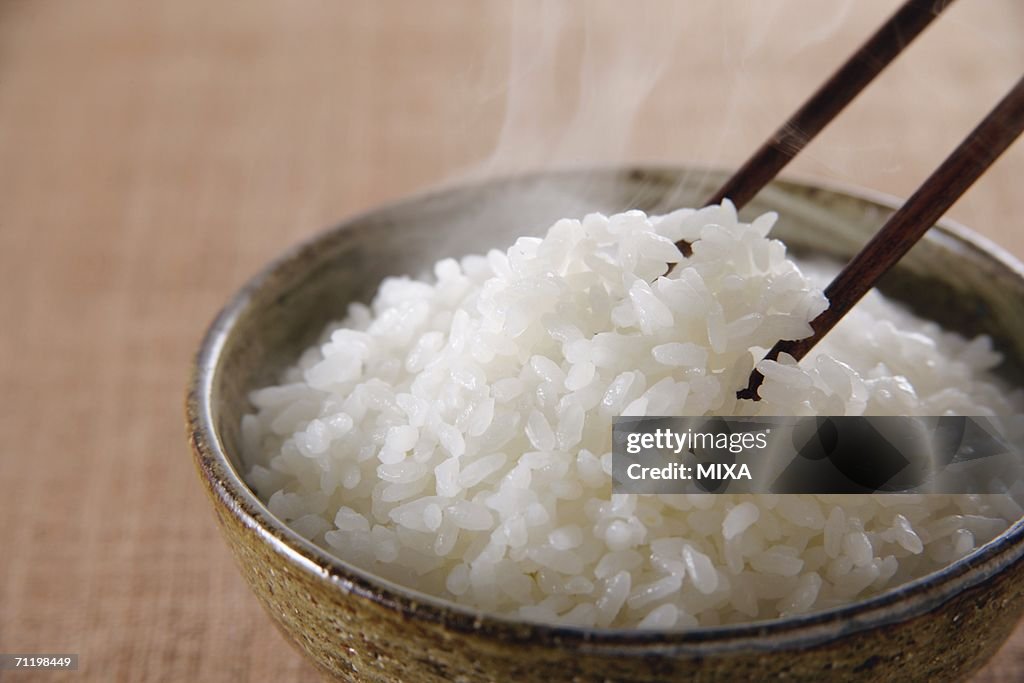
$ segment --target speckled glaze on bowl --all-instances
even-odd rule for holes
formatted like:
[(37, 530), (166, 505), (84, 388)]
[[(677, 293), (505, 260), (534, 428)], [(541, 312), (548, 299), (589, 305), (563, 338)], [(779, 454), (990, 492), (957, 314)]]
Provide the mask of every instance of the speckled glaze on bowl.
[[(187, 399), (188, 432), (197, 465), (224, 534), (248, 583), (281, 631), (327, 675), (341, 681), (421, 683), (488, 681), (502, 683), (822, 680), (931, 681), (964, 679), (994, 654), (1024, 610), (1024, 525), (1020, 522), (971, 555), (937, 573), (877, 597), (827, 612), (751, 624), (666, 633), (552, 627), (489, 616), (383, 581), (310, 544), (274, 518), (240, 478), (239, 424), (249, 390), (272, 381), (353, 299), (367, 300), (384, 275), (421, 272), (437, 259), (506, 245), (519, 234), (537, 233), (559, 217), (632, 208), (661, 212), (699, 202), (723, 177), (708, 170), (632, 168), (541, 173), (451, 189), (390, 205), (350, 220), (287, 253), (248, 283), (216, 318), (198, 353)], [(990, 333), (1006, 356), (1001, 374), (1019, 385), (1024, 364), (1024, 268), (997, 247), (959, 227), (946, 223), (930, 233), (887, 279), (883, 288), (919, 312), (965, 334)], [(852, 254), (891, 212), (892, 200), (794, 182), (776, 182), (761, 193), (744, 214), (776, 209), (784, 216), (774, 232), (795, 252), (844, 258)]]

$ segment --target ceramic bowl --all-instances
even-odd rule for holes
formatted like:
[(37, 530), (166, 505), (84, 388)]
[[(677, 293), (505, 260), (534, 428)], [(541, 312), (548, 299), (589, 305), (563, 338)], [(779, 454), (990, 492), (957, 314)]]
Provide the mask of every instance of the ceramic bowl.
[[(558, 217), (640, 208), (655, 213), (698, 203), (723, 177), (708, 170), (634, 168), (548, 172), (444, 190), (392, 204), (349, 220), (286, 253), (240, 290), (215, 320), (198, 352), (188, 393), (186, 421), (196, 463), (224, 535), (247, 582), (279, 629), (326, 675), (342, 681), (422, 683), (470, 681), (518, 682), (824, 680), (960, 680), (979, 668), (1005, 640), (1024, 609), (1024, 523), (1016, 523), (996, 539), (945, 569), (876, 597), (826, 612), (756, 623), (672, 632), (584, 629), (542, 625), (486, 615), (382, 580), (307, 542), (274, 517), (243, 481), (239, 457), (239, 426), (250, 389), (271, 383), (351, 300), (368, 300), (384, 276), (421, 272), (436, 260), (509, 244), (518, 235), (540, 232)], [(883, 289), (920, 313), (964, 334), (990, 333), (1007, 359), (999, 372), (1012, 383), (1021, 384), (1024, 349), (1024, 268), (999, 248), (961, 227), (947, 223), (937, 226), (885, 280)], [(851, 256), (883, 222), (895, 203), (862, 192), (780, 181), (766, 188), (744, 213), (778, 210), (783, 217), (775, 231), (797, 255)]]

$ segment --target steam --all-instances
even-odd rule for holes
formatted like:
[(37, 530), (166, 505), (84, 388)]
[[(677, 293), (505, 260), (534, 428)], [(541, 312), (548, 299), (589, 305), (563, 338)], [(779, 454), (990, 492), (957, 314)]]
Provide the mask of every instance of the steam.
[(640, 3), (626, 7), (623, 3), (606, 0), (578, 4), (543, 0), (517, 0), (513, 9), (505, 117), (493, 152), (477, 171), (485, 174), (576, 163), (605, 163), (620, 160), (626, 150), (637, 114), (650, 97), (678, 48), (682, 9), (679, 4)]
[[(618, 0), (515, 0), (494, 6), (501, 15), (477, 91), (493, 137), (476, 162), (446, 180), (453, 184), (527, 171), (566, 167), (588, 168), (639, 163), (735, 168), (896, 8), (892, 2), (776, 0), (647, 0), (629, 3)], [(1009, 23), (992, 26), (993, 15), (959, 2), (874, 84), (784, 172), (799, 176), (838, 180), (907, 195), (1005, 89), (1005, 75), (1019, 56)], [(974, 103), (946, 85), (950, 72), (975, 72), (992, 92), (990, 101)], [(909, 116), (925, 117), (930, 109), (943, 124), (907, 126)], [(1014, 173), (1005, 159), (993, 173)], [(934, 161), (920, 152), (935, 147)]]
[[(604, 166), (632, 161), (694, 162), (718, 166), (735, 166), (757, 143), (747, 143), (737, 155), (737, 131), (755, 130), (765, 137), (783, 118), (752, 121), (752, 114), (776, 104), (768, 90), (749, 87), (748, 63), (759, 58), (770, 42), (785, 41), (784, 55), (793, 57), (806, 47), (827, 41), (850, 16), (853, 0), (827, 4), (811, 31), (791, 36), (786, 30), (786, 17), (798, 12), (816, 11), (798, 0), (707, 2), (660, 2), (624, 3), (614, 0), (571, 3), (553, 0), (515, 0), (511, 5), (507, 51), (507, 70), (500, 94), (505, 103), (504, 117), (491, 153), (456, 180), (563, 166)], [(687, 136), (669, 135), (667, 139), (696, 138), (686, 149), (663, 149), (654, 154), (632, 154), (637, 133), (650, 136), (649, 127), (672, 125), (672, 120), (649, 121), (651, 112), (660, 108), (651, 98), (666, 98), (692, 111), (702, 111), (705, 130)]]
[(583, 20), (585, 28), (583, 53), (579, 71), (580, 88), (577, 108), (554, 154), (556, 158), (567, 160), (608, 160), (620, 158), (623, 154), (639, 109), (644, 105), (670, 63), (679, 38), (674, 29), (678, 24), (679, 4), (671, 5), (664, 14), (657, 5), (637, 3), (635, 13), (629, 22), (622, 22), (621, 3), (602, 2), (588, 5)]

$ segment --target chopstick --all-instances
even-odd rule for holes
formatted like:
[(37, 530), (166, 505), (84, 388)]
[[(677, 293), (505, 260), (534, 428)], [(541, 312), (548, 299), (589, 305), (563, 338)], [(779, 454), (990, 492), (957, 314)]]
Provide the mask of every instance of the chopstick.
[(783, 168), (944, 10), (952, 4), (953, 0), (908, 0), (775, 132), (704, 205), (719, 204), (728, 197), (737, 209), (742, 207), (779, 173)]
[[(889, 219), (881, 229), (829, 284), (824, 293), (830, 306), (810, 323), (814, 334), (804, 339), (779, 341), (764, 357), (768, 360), (776, 360), (781, 353), (789, 353), (797, 362), (874, 286), (878, 279), (902, 258), (906, 253), (1017, 138), (1024, 130), (1024, 75), (1011, 90), (898, 210)], [(748, 386), (737, 393), (737, 398), (759, 400), (757, 390), (765, 378), (756, 368), (750, 375)]]
[[(941, 13), (954, 0), (908, 0), (751, 156), (703, 205), (719, 204), (728, 197), (737, 208), (741, 208), (784, 168), (789, 162)], [(676, 244), (685, 257), (691, 254), (689, 241), (681, 240)]]

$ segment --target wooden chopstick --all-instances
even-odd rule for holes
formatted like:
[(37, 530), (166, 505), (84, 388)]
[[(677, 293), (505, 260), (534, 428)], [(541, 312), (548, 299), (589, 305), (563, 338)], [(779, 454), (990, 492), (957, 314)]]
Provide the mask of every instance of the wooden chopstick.
[[(706, 201), (705, 205), (718, 204), (727, 197), (740, 209), (754, 196), (841, 111), (954, 0), (908, 0), (755, 152), (725, 184)], [(682, 240), (678, 245), (685, 255), (689, 255), (689, 244)]]
[[(779, 341), (764, 358), (773, 361), (784, 351), (798, 361), (873, 287), (879, 278), (902, 258), (905, 254), (1014, 141), (1024, 130), (1024, 76), (983, 120), (890, 218), (882, 228), (844, 268), (829, 285), (824, 292), (830, 306), (811, 322), (813, 334), (805, 339)], [(757, 390), (765, 377), (755, 369), (751, 374), (747, 388), (737, 392), (737, 398), (758, 400)]]

